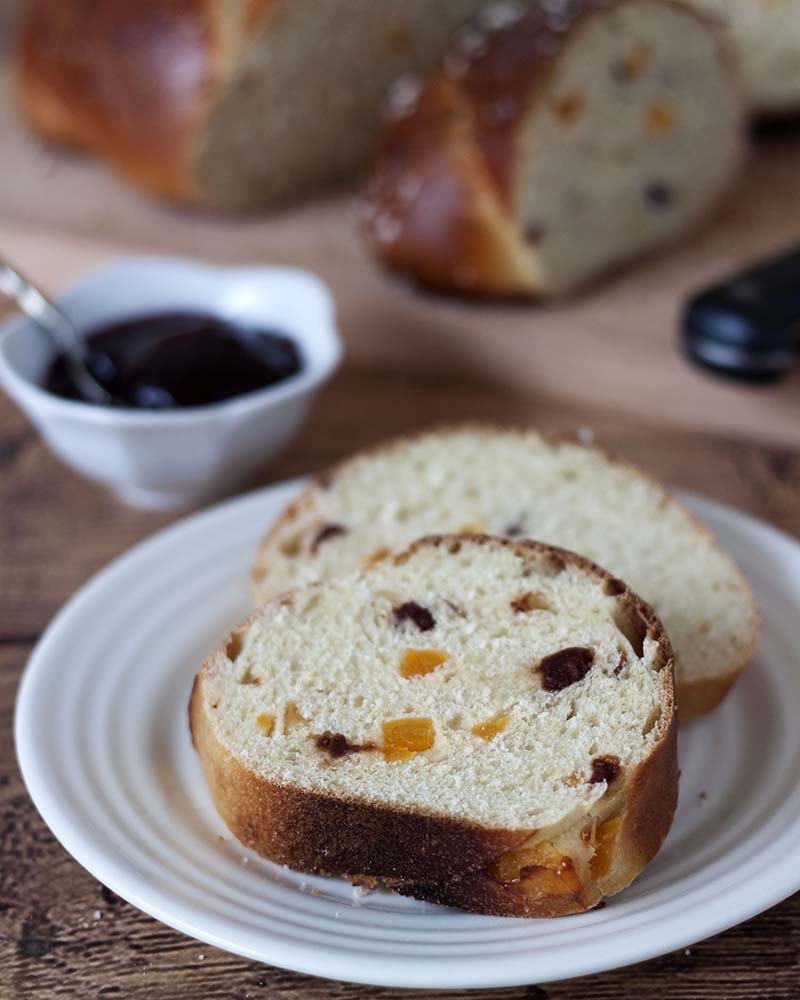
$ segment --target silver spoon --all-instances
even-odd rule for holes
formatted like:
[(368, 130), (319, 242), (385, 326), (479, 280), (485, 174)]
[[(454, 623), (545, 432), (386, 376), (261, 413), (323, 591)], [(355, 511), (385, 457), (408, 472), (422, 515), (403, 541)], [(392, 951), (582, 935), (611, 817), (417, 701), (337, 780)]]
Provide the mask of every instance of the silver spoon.
[(85, 398), (93, 403), (108, 405), (113, 402), (112, 396), (94, 376), (88, 366), (88, 353), (85, 342), (66, 315), (4, 258), (0, 255), (0, 294), (14, 301), (23, 312), (50, 336), (63, 353), (72, 380)]

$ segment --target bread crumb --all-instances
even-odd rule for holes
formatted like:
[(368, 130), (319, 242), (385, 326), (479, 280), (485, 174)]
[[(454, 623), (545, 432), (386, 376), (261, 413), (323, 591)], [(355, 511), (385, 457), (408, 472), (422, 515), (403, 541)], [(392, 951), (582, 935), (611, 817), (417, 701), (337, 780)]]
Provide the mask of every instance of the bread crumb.
[(203, 961), (205, 958), (205, 954), (203, 953), (198, 953), (197, 956), (198, 961)]
[(94, 921), (98, 921), (101, 919), (102, 915), (101, 911), (99, 909), (95, 909), (93, 913), (93, 917)]
[(594, 443), (595, 439), (595, 432), (590, 426), (583, 426), (577, 429), (576, 435), (577, 439), (581, 444), (588, 445)]

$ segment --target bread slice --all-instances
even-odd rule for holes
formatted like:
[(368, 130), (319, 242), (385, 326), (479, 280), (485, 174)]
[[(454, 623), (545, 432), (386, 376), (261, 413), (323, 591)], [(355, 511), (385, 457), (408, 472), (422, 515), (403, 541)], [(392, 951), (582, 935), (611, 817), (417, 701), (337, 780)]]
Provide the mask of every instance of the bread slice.
[(441, 429), (384, 445), (352, 458), (312, 485), (296, 499), (262, 541), (251, 575), (257, 603), (303, 582), (348, 572), (401, 549), (418, 537), (435, 532), (484, 531), (498, 536), (529, 537), (580, 552), (622, 578), (656, 609), (665, 624), (676, 653), (677, 695), (683, 721), (715, 708), (750, 660), (758, 634), (758, 613), (750, 589), (729, 556), (719, 549), (709, 531), (692, 518), (665, 488), (630, 465), (597, 448), (526, 431), (477, 426)]
[(769, 116), (795, 114), (800, 110), (800, 0), (763, 0), (759, 3), (752, 0), (682, 0), (689, 6), (716, 19), (722, 26), (737, 55), (750, 108), (755, 113)]
[(268, 858), (301, 870), (385, 881), (405, 893), (479, 912), (523, 916), (549, 916), (582, 911), (626, 886), (654, 856), (670, 826), (678, 792), (671, 647), (659, 619), (624, 584), (577, 555), (528, 541), (514, 542), (482, 536), (430, 537), (363, 572), (298, 589), (269, 603), (243, 624), (201, 668), (190, 699), (191, 730), (215, 804), (235, 836)]
[(745, 150), (743, 104), (735, 72), (711, 23), (671, 0), (572, 0), (517, 7), (517, 21), (490, 31), (485, 18), (467, 33), (406, 114), (389, 121), (363, 197), (363, 229), (371, 249), (387, 267), (410, 275), (426, 285), (469, 294), (536, 297), (568, 293), (622, 263), (674, 241), (705, 219), (738, 174)]
[(216, 0), (146, 0), (106, 0), (100, 5), (81, 0), (32, 0), (22, 35), (18, 59), (19, 88), (24, 110), (33, 127), (49, 138), (93, 148), (133, 182), (164, 196), (232, 209), (266, 206), (302, 196), (350, 176), (365, 162), (379, 130), (382, 103), (389, 84), (400, 74), (426, 73), (433, 68), (450, 43), (453, 33), (485, 0)]

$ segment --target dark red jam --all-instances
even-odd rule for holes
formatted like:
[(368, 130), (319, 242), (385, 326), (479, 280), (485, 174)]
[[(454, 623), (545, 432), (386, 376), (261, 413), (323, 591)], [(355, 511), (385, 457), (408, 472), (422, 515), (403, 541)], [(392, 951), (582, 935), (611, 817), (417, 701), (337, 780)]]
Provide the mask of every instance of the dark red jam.
[[(231, 323), (221, 318), (202, 314), (176, 312), (138, 316), (88, 331), (89, 365), (95, 377), (110, 393), (115, 405), (151, 409), (201, 406), (220, 402), (258, 390), (296, 375), (302, 368), (301, 354), (293, 340), (275, 331)], [(50, 392), (69, 399), (86, 400), (72, 379), (63, 355), (58, 355), (49, 368), (43, 385)]]

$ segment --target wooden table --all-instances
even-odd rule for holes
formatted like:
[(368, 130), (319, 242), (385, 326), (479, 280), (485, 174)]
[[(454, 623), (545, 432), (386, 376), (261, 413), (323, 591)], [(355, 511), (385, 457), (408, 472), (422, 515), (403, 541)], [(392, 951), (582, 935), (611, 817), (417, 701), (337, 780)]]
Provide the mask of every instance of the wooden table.
[[(319, 980), (246, 961), (187, 938), (158, 923), (114, 896), (74, 862), (52, 837), (28, 799), (15, 763), (12, 741), (12, 714), (17, 681), (32, 646), (59, 605), (102, 564), (172, 518), (129, 510), (56, 463), (21, 414), (0, 397), (0, 863), (0, 997), (16, 1000), (58, 997), (197, 998), (384, 998), (409, 994)], [(380, 437), (444, 420), (471, 418), (526, 422), (567, 430), (590, 425), (601, 439), (675, 484), (699, 490), (761, 516), (800, 536), (800, 452), (787, 447), (768, 447), (710, 435), (652, 428), (597, 412), (547, 406), (460, 376), (407, 376), (394, 370), (346, 368), (331, 382), (297, 444), (270, 472), (274, 480), (310, 471)], [(797, 1000), (800, 990), (800, 893), (766, 913), (698, 946), (629, 969), (562, 983), (492, 991), (497, 1000), (630, 1000), (644, 994), (678, 1000)], [(466, 996), (459, 990), (442, 997)]]

